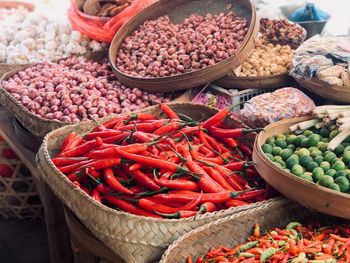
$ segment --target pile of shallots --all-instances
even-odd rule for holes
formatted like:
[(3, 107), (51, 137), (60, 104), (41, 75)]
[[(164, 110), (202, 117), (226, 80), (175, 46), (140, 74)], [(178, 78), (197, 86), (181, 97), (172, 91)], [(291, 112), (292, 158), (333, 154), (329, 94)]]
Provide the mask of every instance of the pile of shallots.
[(46, 62), (33, 66), (21, 71), (2, 82), (2, 87), (13, 95), (16, 100), (31, 112), (46, 119), (62, 121), (63, 122), (75, 122), (104, 117), (110, 114), (119, 113), (138, 110), (149, 106), (155, 103), (169, 102), (172, 95), (154, 94), (150, 94), (142, 91), (136, 88), (128, 88), (120, 84), (106, 62), (100, 63), (81, 57), (71, 57), (66, 59), (61, 60), (57, 63)]

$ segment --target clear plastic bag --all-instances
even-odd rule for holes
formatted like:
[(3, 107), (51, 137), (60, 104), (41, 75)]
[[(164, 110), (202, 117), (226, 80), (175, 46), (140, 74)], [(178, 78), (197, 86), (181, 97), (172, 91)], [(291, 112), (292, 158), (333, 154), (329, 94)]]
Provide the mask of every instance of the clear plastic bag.
[(255, 97), (245, 103), (243, 108), (240, 112), (242, 120), (252, 127), (257, 128), (264, 127), (271, 123), (284, 119), (311, 115), (315, 105), (313, 101), (309, 97), (299, 90), (291, 87), (286, 87), (271, 93), (266, 93)]

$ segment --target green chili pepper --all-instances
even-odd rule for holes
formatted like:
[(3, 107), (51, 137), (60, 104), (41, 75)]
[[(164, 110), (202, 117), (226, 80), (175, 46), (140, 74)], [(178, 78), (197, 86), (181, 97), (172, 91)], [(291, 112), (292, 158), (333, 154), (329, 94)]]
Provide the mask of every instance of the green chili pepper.
[(256, 246), (259, 242), (257, 241), (251, 241), (253, 242), (249, 242), (241, 246), (240, 247), (238, 251), (238, 253), (245, 251)]
[(263, 263), (265, 262), (277, 252), (276, 249), (271, 247), (272, 248), (269, 248), (262, 253), (260, 258), (260, 262)]
[(286, 229), (289, 230), (293, 229), (298, 226), (303, 226), (298, 222), (291, 222), (287, 225)]
[(285, 241), (281, 240), (279, 241), (278, 242), (278, 246), (281, 247), (285, 245)]
[(239, 254), (239, 257), (244, 257), (248, 258), (255, 257), (255, 255), (251, 253), (243, 252)]
[(306, 258), (306, 254), (303, 252), (301, 252), (298, 256), (298, 257), (293, 259), (291, 262), (292, 263), (299, 263), (304, 262), (302, 261)]
[(298, 232), (297, 231), (293, 229), (289, 229), (290, 233), (291, 231), (292, 237), (293, 239), (297, 239), (298, 237)]
[(279, 234), (275, 231), (272, 231), (271, 230), (270, 235), (275, 236)]

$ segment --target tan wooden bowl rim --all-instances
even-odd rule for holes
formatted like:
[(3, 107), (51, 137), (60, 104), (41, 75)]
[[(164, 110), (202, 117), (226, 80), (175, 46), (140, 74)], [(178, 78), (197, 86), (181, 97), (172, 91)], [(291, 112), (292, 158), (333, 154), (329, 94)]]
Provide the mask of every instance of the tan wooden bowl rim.
[[(255, 148), (257, 153), (265, 162), (270, 168), (277, 171), (284, 176), (292, 180), (311, 188), (311, 190), (318, 191), (323, 191), (331, 195), (336, 196), (341, 196), (347, 198), (350, 202), (350, 195), (340, 192), (335, 191), (325, 187), (317, 185), (316, 183), (310, 182), (307, 181), (300, 178), (299, 177), (287, 172), (283, 169), (273, 164), (273, 163), (264, 153), (261, 147), (265, 142), (262, 141), (261, 134), (265, 131), (263, 131), (257, 135), (254, 148)], [(296, 118), (285, 120), (279, 121), (271, 124), (264, 128), (267, 130), (273, 127), (278, 126), (282, 122), (288, 123), (289, 122), (290, 122), (292, 126), (293, 124), (312, 119), (312, 117), (298, 117), (300, 118)]]
[(261, 80), (274, 79), (278, 79), (282, 77), (285, 77), (289, 75), (289, 73), (288, 71), (284, 73), (275, 74), (275, 75), (255, 77), (245, 77), (231, 76), (227, 75), (221, 79), (233, 80), (231, 81), (238, 80)]
[[(196, 70), (189, 72), (172, 76), (161, 77), (149, 78), (136, 77), (126, 74), (118, 69), (115, 64), (117, 58), (112, 57), (111, 50), (114, 46), (113, 44), (116, 40), (120, 38), (118, 31), (112, 41), (110, 47), (109, 60), (113, 69), (121, 75), (125, 77), (131, 78), (134, 80), (156, 81), (169, 80), (175, 80), (184, 78), (188, 77), (193, 78), (192, 74), (196, 72), (196, 73), (200, 72), (204, 70), (210, 70), (214, 67), (219, 66), (225, 63), (229, 60), (237, 56), (245, 47), (247, 45), (254, 30), (254, 25), (260, 22), (256, 18), (256, 11), (254, 6), (250, 0), (246, 0), (249, 4), (252, 11), (252, 15), (248, 31), (245, 36), (245, 37), (240, 46), (234, 55), (229, 57), (228, 58), (213, 65), (210, 65), (202, 69)], [(143, 16), (143, 14), (147, 12), (152, 9), (155, 5), (159, 5), (163, 0), (159, 0), (145, 8), (125, 23), (121, 28), (128, 27), (133, 24), (136, 19)], [(118, 47), (115, 54), (117, 54), (120, 48)]]
[(34, 4), (32, 3), (27, 2), (23, 1), (0, 1), (0, 8), (6, 8), (10, 9), (11, 8), (18, 7), (22, 6), (29, 10), (31, 12), (33, 12), (35, 9), (36, 8)]

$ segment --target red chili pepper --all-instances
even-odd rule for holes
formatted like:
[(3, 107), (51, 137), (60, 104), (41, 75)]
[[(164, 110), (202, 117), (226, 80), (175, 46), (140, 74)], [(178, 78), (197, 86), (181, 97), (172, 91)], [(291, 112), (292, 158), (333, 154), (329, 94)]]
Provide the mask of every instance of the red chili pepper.
[(57, 166), (66, 166), (78, 163), (86, 160), (88, 158), (84, 157), (76, 157), (72, 158), (62, 157), (56, 157), (52, 159), (52, 162)]
[(216, 211), (216, 207), (214, 203), (210, 202), (206, 202), (202, 204), (199, 209), (197, 214), (199, 215), (199, 214), (212, 212)]
[(129, 119), (128, 119), (129, 121), (132, 120), (146, 121), (149, 120), (156, 120), (159, 118), (154, 115), (149, 113), (136, 113), (138, 114), (133, 114), (129, 115)]
[(136, 203), (142, 208), (148, 211), (162, 213), (169, 214), (179, 212), (180, 209), (179, 208), (175, 208), (168, 206), (159, 204), (155, 202), (148, 198), (143, 198), (139, 199), (133, 199), (132, 201)]
[(196, 261), (196, 263), (202, 263), (203, 262), (203, 258), (201, 257), (199, 257)]
[(160, 218), (162, 217), (152, 212), (147, 211), (136, 206), (128, 202), (117, 198), (112, 196), (105, 196), (101, 198), (109, 203), (125, 211), (136, 215), (149, 217)]
[(98, 146), (102, 144), (102, 141), (97, 138), (96, 139), (96, 140), (86, 142), (80, 145), (75, 148), (60, 153), (57, 157), (79, 157), (92, 150)]
[(251, 191), (247, 193), (241, 195), (235, 198), (235, 199), (243, 201), (250, 200), (258, 196), (266, 194), (265, 193), (265, 189), (260, 189), (262, 190), (257, 190)]
[(230, 191), (234, 191), (233, 187), (228, 183), (220, 173), (211, 167), (207, 166), (203, 167), (203, 169), (218, 183), (225, 189)]
[(166, 104), (162, 103), (160, 106), (161, 110), (171, 119), (180, 119), (178, 115)]
[(204, 135), (207, 141), (213, 149), (217, 152), (221, 153), (227, 151), (229, 150), (227, 149), (226, 148), (223, 152), (221, 147), (219, 142), (215, 139), (209, 135), (203, 132)]
[(104, 176), (105, 180), (107, 183), (112, 189), (122, 193), (131, 195), (134, 194), (134, 193), (122, 185), (117, 179), (114, 174), (113, 170), (110, 168), (109, 168), (104, 171)]
[(181, 132), (176, 132), (173, 134), (173, 138), (182, 138), (182, 139), (184, 138), (184, 134), (186, 135), (190, 135), (199, 131), (199, 127), (197, 126), (193, 126), (195, 127), (186, 127), (181, 130)]
[(68, 134), (62, 143), (61, 147), (61, 151), (63, 151), (70, 142), (75, 138), (76, 138), (76, 137), (75, 133), (72, 132)]
[(85, 178), (85, 174), (84, 174), (79, 171), (80, 172), (77, 172), (67, 175), (67, 177), (70, 181), (74, 182), (78, 182)]
[(106, 159), (95, 160), (92, 162), (88, 164), (83, 166), (82, 168), (87, 168), (92, 167), (96, 170), (99, 170), (113, 167), (114, 166), (118, 166), (122, 164), (123, 160), (120, 158), (104, 158)]
[(94, 190), (93, 188), (92, 194), (92, 198), (96, 200), (97, 202), (101, 203), (101, 196), (99, 191), (95, 188)]
[(252, 150), (246, 145), (241, 142), (242, 141), (237, 140), (237, 144), (239, 149), (251, 159), (252, 157)]
[(80, 169), (81, 168), (92, 163), (94, 161), (90, 160), (88, 160), (80, 162), (65, 166), (59, 167), (57, 168), (64, 174), (68, 174)]
[(199, 130), (198, 135), (199, 138), (202, 144), (208, 148), (214, 150), (214, 149), (208, 141), (203, 130)]
[(123, 134), (123, 132), (119, 130), (107, 129), (109, 130), (105, 130), (96, 132), (92, 132), (86, 135), (85, 138), (88, 140), (92, 140), (96, 138), (96, 137), (105, 138), (113, 137), (118, 135)]
[(189, 256), (187, 258), (187, 263), (193, 263), (192, 258), (193, 257)]
[(204, 146), (200, 146), (199, 149), (199, 151), (207, 157), (211, 157), (215, 156), (214, 152), (210, 150), (210, 149), (203, 145)]
[(220, 138), (225, 144), (234, 150), (238, 148), (237, 142), (234, 139), (230, 138)]
[(260, 131), (262, 130), (261, 128), (257, 129), (247, 129), (243, 128), (227, 129), (220, 128), (213, 126), (212, 126), (208, 128), (210, 133), (214, 135), (215, 137), (220, 138), (231, 138), (236, 139), (234, 138), (239, 138), (249, 133)]
[(232, 171), (240, 171), (245, 170), (249, 167), (253, 165), (253, 163), (251, 162), (246, 162), (243, 161), (239, 162), (232, 162), (226, 165), (224, 165), (224, 167), (231, 170)]
[(199, 204), (202, 200), (203, 194), (202, 190), (196, 199), (194, 199), (185, 205), (181, 207), (181, 210), (192, 210), (199, 205)]
[(151, 133), (163, 126), (166, 120), (155, 120), (155, 121), (148, 123), (144, 123), (130, 124), (122, 127), (121, 130), (124, 131), (130, 131), (134, 129), (136, 129), (136, 131), (140, 131), (147, 132)]
[(202, 127), (208, 129), (213, 126), (221, 122), (230, 114), (228, 110), (226, 108), (220, 111), (216, 114), (204, 122), (203, 121)]
[(160, 186), (158, 185), (150, 178), (145, 174), (139, 170), (138, 170), (131, 172), (131, 174), (134, 177), (135, 181), (147, 188), (151, 189), (155, 191), (160, 190)]
[(178, 219), (192, 217), (197, 215), (197, 211), (182, 211), (182, 210), (175, 213), (161, 213), (157, 212), (157, 214), (158, 214), (165, 218), (170, 219)]
[(225, 206), (228, 207), (237, 207), (242, 206), (250, 204), (244, 201), (232, 199), (233, 200), (230, 200), (226, 202), (225, 201)]
[(175, 122), (173, 122), (161, 127), (155, 131), (154, 130), (153, 134), (158, 135), (162, 135), (164, 134), (173, 132), (179, 130), (188, 125), (187, 123)]
[(166, 180), (158, 179), (155, 175), (154, 179), (156, 183), (160, 186), (169, 188), (170, 189), (176, 189), (194, 191), (198, 191), (199, 189), (198, 185), (195, 182), (191, 181), (173, 180)]
[(115, 136), (104, 138), (102, 139), (103, 143), (109, 144), (116, 143), (117, 143), (126, 139), (130, 134), (129, 132), (124, 132), (120, 134)]

